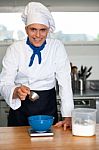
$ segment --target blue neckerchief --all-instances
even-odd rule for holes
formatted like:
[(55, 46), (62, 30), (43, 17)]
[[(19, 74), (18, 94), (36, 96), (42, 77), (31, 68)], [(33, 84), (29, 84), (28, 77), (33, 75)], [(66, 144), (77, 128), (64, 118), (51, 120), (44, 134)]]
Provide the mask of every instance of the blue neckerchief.
[(41, 49), (42, 51), (45, 46), (46, 42), (46, 39), (45, 41), (40, 47), (36, 47), (30, 43), (29, 38), (27, 38), (26, 44), (28, 44), (33, 51), (33, 53), (30, 59), (29, 67), (32, 66), (36, 53), (38, 56), (38, 61), (40, 65), (41, 63), (41, 59), (42, 61), (41, 54)]

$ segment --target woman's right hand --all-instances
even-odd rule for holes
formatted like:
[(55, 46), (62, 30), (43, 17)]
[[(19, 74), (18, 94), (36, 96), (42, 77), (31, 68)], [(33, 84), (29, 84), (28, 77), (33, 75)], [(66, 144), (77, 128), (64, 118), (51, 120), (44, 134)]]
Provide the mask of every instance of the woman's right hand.
[(26, 96), (28, 95), (26, 94), (30, 94), (30, 88), (24, 85), (19, 86), (21, 87), (16, 87), (13, 94), (13, 99), (19, 98), (21, 100), (25, 100)]

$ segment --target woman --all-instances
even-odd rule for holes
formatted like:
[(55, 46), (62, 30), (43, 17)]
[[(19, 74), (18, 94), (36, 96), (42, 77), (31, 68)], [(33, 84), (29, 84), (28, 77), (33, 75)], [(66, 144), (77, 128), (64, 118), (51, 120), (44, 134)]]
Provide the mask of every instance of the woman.
[[(28, 125), (27, 117), (33, 115), (43, 114), (52, 115), (55, 117), (54, 125), (58, 127), (63, 126), (65, 131), (67, 126), (71, 126), (71, 112), (74, 106), (73, 104), (73, 100), (71, 87), (70, 64), (67, 56), (66, 51), (62, 43), (56, 39), (52, 39), (48, 38), (49, 33), (54, 31), (55, 27), (54, 21), (52, 15), (46, 7), (40, 3), (31, 2), (26, 6), (22, 15), (22, 19), (25, 24), (25, 28), (27, 35), (27, 39), (13, 43), (10, 47), (8, 47), (7, 51), (3, 59), (3, 66), (2, 71), (0, 75), (0, 92), (10, 107), (10, 110), (8, 118), (8, 126), (19, 126)], [(55, 82), (57, 78), (59, 86), (59, 94), (61, 98), (61, 112), (64, 119), (58, 122), (57, 108), (55, 88)], [(37, 101), (33, 102), (29, 100), (29, 96), (31, 89), (39, 95), (39, 99)]]

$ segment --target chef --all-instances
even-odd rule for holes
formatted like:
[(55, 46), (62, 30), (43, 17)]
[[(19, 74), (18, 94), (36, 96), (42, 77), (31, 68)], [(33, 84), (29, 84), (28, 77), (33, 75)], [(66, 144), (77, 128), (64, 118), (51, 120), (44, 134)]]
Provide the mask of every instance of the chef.
[[(2, 62), (3, 66), (2, 71), (0, 75), (0, 93), (4, 98), (6, 102), (10, 107), (8, 119), (8, 126), (23, 126), (28, 125), (28, 119), (27, 121), (28, 116), (35, 115), (51, 115), (55, 117), (54, 124), (57, 127), (63, 126), (65, 131), (67, 126), (71, 126), (71, 112), (74, 106), (73, 101), (72, 91), (71, 87), (70, 64), (66, 51), (63, 45), (59, 40), (50, 38), (50, 33), (55, 30), (55, 24), (52, 16), (49, 10), (45, 6), (40, 3), (34, 2), (30, 2), (25, 8), (22, 15), (22, 19), (25, 24), (25, 29), (27, 34), (27, 38), (23, 40), (15, 42), (10, 46), (8, 48)], [(55, 84), (57, 79), (59, 86), (59, 93), (61, 100), (61, 113), (64, 120), (58, 121), (57, 104), (56, 99)], [(39, 95), (39, 99), (33, 102), (29, 98), (30, 92), (31, 90), (35, 92)]]

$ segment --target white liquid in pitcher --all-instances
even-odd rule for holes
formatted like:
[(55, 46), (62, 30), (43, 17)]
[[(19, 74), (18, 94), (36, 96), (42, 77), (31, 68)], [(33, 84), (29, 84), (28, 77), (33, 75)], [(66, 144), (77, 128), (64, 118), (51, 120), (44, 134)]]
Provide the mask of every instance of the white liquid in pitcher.
[(91, 136), (95, 135), (95, 122), (92, 123), (91, 121), (91, 124), (88, 124), (84, 125), (86, 124), (81, 124), (73, 123), (72, 126), (72, 134), (78, 136)]

